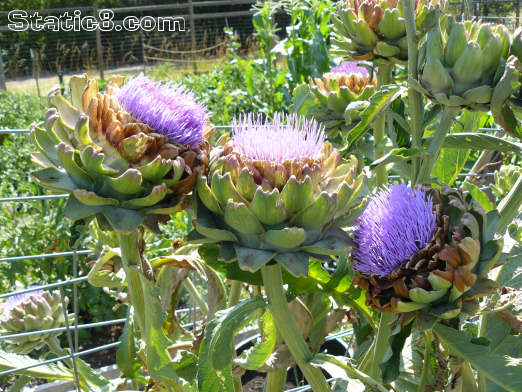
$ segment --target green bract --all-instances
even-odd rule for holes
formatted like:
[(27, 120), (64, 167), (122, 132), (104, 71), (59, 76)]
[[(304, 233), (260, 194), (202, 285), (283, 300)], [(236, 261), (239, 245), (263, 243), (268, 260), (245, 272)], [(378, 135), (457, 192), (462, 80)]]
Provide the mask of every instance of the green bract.
[(420, 86), (411, 80), (410, 82), (436, 102), (442, 105), (458, 108), (466, 107), (471, 110), (486, 111), (500, 112), (502, 106), (518, 83), (513, 58), (508, 60), (509, 51), (511, 42), (509, 34), (505, 27), (501, 25), (494, 26), (486, 24), (466, 22), (462, 23), (449, 19), (447, 29), (443, 30), (436, 28), (430, 31), (421, 47), (418, 61)]
[[(337, 13), (333, 18), (336, 36), (332, 43), (337, 47), (336, 53), (357, 60), (372, 60), (398, 62), (403, 62), (407, 60), (408, 52), (404, 14), (404, 10), (397, 0), (345, 0), (338, 2)], [(430, 29), (437, 23), (440, 12), (438, 1), (421, 1), (416, 4), (415, 12), (418, 34), (422, 36), (426, 31)]]
[(324, 125), (328, 137), (331, 141), (340, 133), (346, 132), (355, 126), (360, 119), (361, 114), (370, 104), (368, 100), (375, 91), (375, 81), (364, 75), (356, 74), (327, 73), (321, 78), (310, 79), (309, 85), (304, 84), (297, 87), (294, 91), (293, 108), (297, 113), (313, 117)]
[(436, 230), (431, 241), (423, 248), (385, 277), (357, 273), (356, 283), (367, 291), (366, 296), (367, 304), (379, 311), (386, 312), (403, 313), (406, 319), (412, 316), (414, 311), (419, 311), (421, 315), (428, 315), (443, 319), (454, 318), (462, 312), (469, 315), (475, 314), (479, 308), (478, 298), (492, 293), (498, 288), (498, 284), (487, 277), (488, 271), (494, 266), (502, 251), (503, 239), (494, 239), (500, 218), (496, 209), (487, 213), (470, 195), (465, 196), (459, 191), (445, 186), (440, 190), (430, 189), (436, 213)]
[(361, 209), (365, 178), (363, 174), (357, 175), (357, 161), (353, 156), (345, 163), (339, 165), (340, 155), (328, 142), (324, 143), (319, 157), (315, 159), (287, 160), (280, 163), (250, 159), (234, 151), (234, 142), (224, 135), (218, 142), (211, 154), (208, 176), (201, 175), (197, 184), (198, 199), (201, 203), (197, 205), (197, 218), (194, 222), (195, 230), (190, 239), (196, 242), (222, 242), (221, 257), (226, 261), (237, 258), (240, 268), (254, 272), (270, 261), (274, 260), (281, 263), (294, 275), (307, 275), (309, 256), (329, 260), (331, 255), (345, 254), (348, 243), (347, 235), (338, 227), (344, 226), (356, 217), (356, 212)]
[[(0, 320), (0, 335), (11, 335), (26, 332), (39, 331), (61, 327), (65, 320), (61, 296), (59, 291), (47, 292), (40, 292), (22, 294), (20, 298), (13, 298), (14, 304), (5, 303)], [(61, 334), (61, 332), (55, 332), (51, 333), (38, 334), (21, 337), (16, 337), (5, 339), (9, 346), (9, 351), (22, 354), (26, 354), (32, 351), (43, 347), (49, 339), (55, 338)], [(67, 306), (68, 300), (65, 296), (64, 301)]]
[(33, 132), (36, 144), (40, 152), (33, 154), (34, 160), (45, 168), (32, 173), (32, 177), (41, 185), (54, 191), (70, 193), (64, 214), (73, 220), (96, 217), (101, 227), (121, 231), (132, 231), (142, 223), (155, 230), (159, 221), (168, 219), (168, 215), (188, 206), (186, 196), (192, 189), (199, 173), (207, 169), (209, 144), (205, 141), (194, 148), (172, 142), (166, 137), (133, 117), (122, 108), (117, 97), (117, 92), (122, 83), (121, 77), (109, 81), (105, 93), (99, 93), (96, 80), (89, 80), (84, 75), (71, 78), (71, 104), (57, 91), (50, 93), (50, 102), (53, 107), (47, 111), (43, 128), (35, 125)]

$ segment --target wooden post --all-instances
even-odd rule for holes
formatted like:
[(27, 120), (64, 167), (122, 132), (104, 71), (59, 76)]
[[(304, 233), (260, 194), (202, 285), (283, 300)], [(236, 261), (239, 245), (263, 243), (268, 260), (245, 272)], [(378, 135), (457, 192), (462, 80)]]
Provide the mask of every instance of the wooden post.
[(520, 23), (520, 0), (517, 0), (517, 16), (515, 20), (515, 29), (518, 28), (518, 27)]
[(31, 48), (30, 49), (30, 55), (32, 62), (32, 66), (33, 76), (35, 80), (37, 89), (38, 97), (41, 98), (40, 90), (39, 85), (38, 75), (37, 62), (37, 55), (35, 51)]
[(7, 90), (6, 85), (5, 71), (4, 68), (2, 52), (1, 45), (0, 48), (0, 88), (4, 90)]
[(190, 23), (191, 43), (192, 52), (193, 67), (194, 73), (197, 73), (196, 54), (195, 52), (196, 48), (195, 24), (194, 15), (194, 8), (192, 0), (188, 0), (189, 10)]
[[(96, 40), (97, 54), (97, 58), (98, 66), (100, 74), (100, 79), (104, 80), (104, 73), (103, 54), (103, 50), (101, 38), (101, 33), (100, 29), (96, 29)], [(98, 21), (99, 19), (98, 8), (97, 4), (94, 4), (93, 8), (94, 16)]]

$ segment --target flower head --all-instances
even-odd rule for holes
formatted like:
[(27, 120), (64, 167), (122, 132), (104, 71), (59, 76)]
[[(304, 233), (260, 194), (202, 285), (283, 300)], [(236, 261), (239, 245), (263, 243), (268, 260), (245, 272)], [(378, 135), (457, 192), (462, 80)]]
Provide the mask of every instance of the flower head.
[(25, 303), (29, 302), (32, 299), (38, 300), (44, 292), (42, 289), (34, 291), (14, 295), (8, 298), (4, 303), (3, 310), (5, 313), (9, 313), (12, 309), (20, 306), (23, 307)]
[(357, 249), (354, 254), (354, 268), (361, 273), (370, 275), (375, 274), (381, 277), (385, 277), (425, 246), (432, 239), (436, 226), (436, 215), (433, 209), (433, 200), (420, 189), (415, 190), (403, 184), (395, 184), (386, 189), (381, 191), (374, 196), (358, 221), (358, 227), (355, 233), (355, 241), (357, 245)]
[(332, 68), (331, 68), (330, 72), (336, 74), (347, 74), (345, 75), (354, 74), (358, 74), (364, 77), (368, 78), (369, 74), (368, 69), (360, 64), (364, 64), (364, 62), (356, 61), (346, 61)]
[(288, 115), (276, 113), (272, 121), (264, 120), (260, 115), (250, 114), (232, 120), (232, 138), (235, 152), (247, 158), (254, 160), (281, 163), (286, 161), (297, 160), (315, 159), (319, 157), (325, 140), (325, 135), (323, 126), (313, 119), (307, 119), (296, 114)]
[(138, 120), (149, 126), (157, 132), (167, 137), (170, 141), (183, 145), (190, 145), (193, 149), (204, 139), (203, 130), (207, 121), (207, 114), (203, 105), (197, 102), (192, 92), (188, 91), (182, 86), (169, 83), (154, 82), (145, 76), (141, 75), (130, 81), (119, 90), (118, 99), (125, 110)]

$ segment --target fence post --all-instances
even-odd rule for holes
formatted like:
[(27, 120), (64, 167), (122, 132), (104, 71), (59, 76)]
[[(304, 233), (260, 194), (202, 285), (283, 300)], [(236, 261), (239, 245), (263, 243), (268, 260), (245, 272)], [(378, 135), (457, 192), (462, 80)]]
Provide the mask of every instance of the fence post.
[(520, 23), (520, 0), (517, 0), (517, 17), (515, 19), (515, 29), (519, 27), (518, 26)]
[(39, 79), (37, 63), (38, 59), (37, 54), (38, 53), (32, 49), (34, 48), (30, 48), (30, 55), (32, 62), (32, 66), (33, 76), (35, 80), (37, 89), (38, 97), (41, 98), (39, 83)]
[(194, 8), (192, 0), (188, 0), (189, 10), (190, 23), (191, 41), (192, 54), (193, 66), (194, 73), (198, 72), (197, 71), (196, 56), (195, 50), (196, 52), (196, 42), (195, 29), (194, 12)]
[(1, 45), (0, 48), (0, 88), (4, 90), (7, 90), (6, 85), (5, 73), (3, 61), (2, 50)]
[[(97, 54), (97, 58), (98, 66), (100, 74), (100, 79), (104, 80), (103, 57), (103, 51), (101, 37), (101, 33), (100, 29), (96, 29), (96, 40)], [(99, 21), (98, 7), (96, 2), (93, 7), (94, 17)]]

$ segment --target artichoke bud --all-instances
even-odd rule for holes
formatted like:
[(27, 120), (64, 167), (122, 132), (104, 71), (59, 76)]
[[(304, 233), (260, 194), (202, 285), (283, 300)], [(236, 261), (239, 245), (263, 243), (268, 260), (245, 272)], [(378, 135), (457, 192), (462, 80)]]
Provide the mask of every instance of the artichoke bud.
[[(348, 0), (338, 2), (337, 14), (334, 18), (334, 28), (336, 35), (334, 45), (338, 48), (337, 52), (353, 60), (373, 60), (377, 59), (395, 62), (403, 62), (407, 60), (407, 44), (404, 11), (397, 1), (381, 0)], [(420, 37), (436, 23), (440, 9), (439, 1), (434, 0), (422, 5), (415, 4), (415, 12), (417, 24), (417, 32)]]
[[(210, 174), (206, 177), (200, 176), (197, 195), (202, 204), (198, 209), (198, 217), (194, 224), (196, 230), (190, 237), (195, 242), (221, 242), (234, 249), (239, 267), (253, 273), (271, 260), (281, 263), (293, 275), (307, 275), (309, 256), (329, 259), (329, 255), (340, 254), (347, 246), (347, 236), (342, 232), (335, 232), (340, 236), (326, 240), (329, 232), (339, 227), (351, 214), (361, 202), (364, 177), (355, 177), (357, 162), (354, 157), (341, 165), (339, 152), (325, 141), (324, 128), (315, 121), (294, 115), (287, 116), (277, 113), (271, 122), (251, 114), (234, 120), (232, 124), (232, 136), (220, 151), (221, 156), (216, 159), (224, 164), (210, 165)], [(335, 192), (345, 186), (354, 190), (349, 198), (344, 198), (341, 205)], [(238, 176), (230, 176), (228, 171), (222, 176), (220, 172), (226, 165), (233, 166)], [(210, 226), (205, 214), (213, 214), (215, 225)]]
[[(494, 264), (499, 254), (494, 255), (483, 245), (493, 239), (480, 232), (477, 240), (471, 236), (469, 226), (484, 224), (486, 215), (469, 195), (465, 197), (460, 191), (445, 187), (439, 190), (426, 187), (414, 190), (404, 185), (391, 185), (389, 190), (381, 191), (371, 200), (360, 218), (355, 234), (355, 250), (352, 254), (352, 261), (356, 275), (355, 283), (366, 291), (366, 303), (378, 311), (401, 313), (422, 310), (443, 319), (455, 317), (461, 312), (471, 312), (477, 310), (476, 293), (482, 290), (479, 285), (478, 270), (483, 277)], [(502, 245), (493, 240), (495, 246), (500, 250)], [(477, 221), (473, 224), (469, 219), (471, 214)]]
[(438, 59), (434, 58), (428, 58), (421, 76), (421, 80), (422, 84), (435, 93), (450, 91), (453, 87), (453, 80), (449, 73)]
[[(453, 73), (457, 82), (461, 84), (470, 86), (479, 80), (482, 73), (483, 66), (482, 59), (483, 58), (482, 51), (478, 45), (472, 42), (467, 45), (455, 63), (453, 70)], [(461, 93), (463, 91), (456, 91), (457, 93)]]
[[(60, 291), (48, 292), (44, 292), (40, 290), (30, 292), (17, 295), (11, 297), (4, 303), (2, 316), (0, 318), (0, 335), (8, 335), (62, 327), (64, 320)], [(60, 335), (60, 333), (52, 333), (25, 337), (12, 337), (5, 340), (10, 351), (26, 354), (43, 346), (47, 340)], [(68, 298), (64, 298), (66, 304)]]
[(450, 32), (445, 49), (445, 64), (450, 67), (453, 67), (457, 60), (460, 56), (466, 47), (468, 40), (465, 28), (463, 24), (459, 23), (454, 23), (451, 28)]
[(426, 49), (427, 59), (436, 59), (443, 62), (443, 54), (442, 39), (441, 34), (439, 29), (432, 29), (427, 35), (427, 44)]
[(45, 168), (31, 175), (40, 184), (55, 191), (62, 191), (70, 194), (64, 214), (73, 220), (96, 217), (111, 224), (114, 230), (131, 231), (143, 224), (157, 231), (157, 224), (165, 221), (169, 214), (187, 206), (185, 198), (195, 185), (199, 173), (207, 171), (209, 146), (205, 138), (212, 129), (205, 108), (196, 101), (192, 93), (179, 86), (160, 84), (142, 76), (133, 79), (124, 85), (122, 78), (114, 78), (108, 82), (105, 92), (99, 92), (96, 80), (89, 80), (84, 76), (73, 76), (71, 80), (71, 102), (67, 101), (57, 90), (50, 94), (50, 101), (53, 106), (46, 114), (44, 128), (34, 127), (34, 135), (37, 146), (49, 163), (36, 159)]
[(510, 52), (517, 57), (519, 61), (522, 61), (522, 27), (518, 27), (513, 36), (513, 41), (511, 47)]

